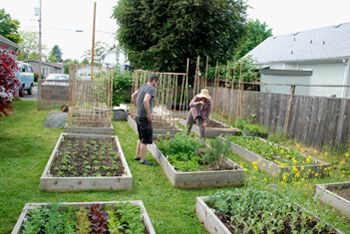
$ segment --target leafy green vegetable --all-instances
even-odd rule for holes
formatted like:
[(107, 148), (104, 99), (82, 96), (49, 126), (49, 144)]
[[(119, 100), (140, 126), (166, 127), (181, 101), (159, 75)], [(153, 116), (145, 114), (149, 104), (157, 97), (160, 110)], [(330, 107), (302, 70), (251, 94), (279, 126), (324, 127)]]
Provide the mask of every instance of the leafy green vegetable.
[(129, 234), (141, 234), (145, 233), (144, 228), (144, 226), (142, 218), (141, 208), (138, 206), (134, 205), (130, 203), (117, 203), (116, 206), (117, 209), (119, 214), (121, 215), (120, 219), (122, 223), (127, 225), (127, 229), (124, 229), (124, 233)]
[(268, 129), (260, 125), (252, 124), (246, 124), (244, 127), (244, 129), (246, 129), (252, 132), (254, 132), (266, 134), (268, 131)]
[(88, 210), (83, 208), (81, 208), (77, 213), (77, 233), (80, 234), (90, 234), (90, 223), (88, 215)]
[(43, 232), (45, 223), (45, 221), (42, 216), (42, 209), (40, 208), (34, 210), (30, 212), (29, 213), (27, 217), (27, 221), (26, 219), (23, 226), (23, 233), (26, 234), (35, 234)]
[(279, 234), (290, 233), (335, 233), (335, 230), (324, 223), (318, 220), (298, 206), (285, 200), (277, 191), (268, 192), (264, 191), (259, 191), (253, 188), (250, 188), (239, 191), (222, 192), (208, 198), (207, 203), (210, 208), (213, 208), (215, 213), (219, 218), (227, 227), (232, 233), (275, 233)]

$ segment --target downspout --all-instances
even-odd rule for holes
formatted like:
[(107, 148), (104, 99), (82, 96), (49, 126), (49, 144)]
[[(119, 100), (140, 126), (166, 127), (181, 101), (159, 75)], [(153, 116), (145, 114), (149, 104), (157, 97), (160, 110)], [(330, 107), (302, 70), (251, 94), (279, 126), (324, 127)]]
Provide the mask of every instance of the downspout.
[[(343, 83), (342, 81), (343, 85), (348, 85), (349, 83), (349, 75), (350, 63), (350, 59), (348, 58), (346, 62), (346, 59), (343, 59), (342, 61), (345, 65), (344, 72)], [(346, 93), (347, 89), (348, 88), (344, 87), (342, 89), (341, 96), (342, 98), (346, 98), (347, 92)]]

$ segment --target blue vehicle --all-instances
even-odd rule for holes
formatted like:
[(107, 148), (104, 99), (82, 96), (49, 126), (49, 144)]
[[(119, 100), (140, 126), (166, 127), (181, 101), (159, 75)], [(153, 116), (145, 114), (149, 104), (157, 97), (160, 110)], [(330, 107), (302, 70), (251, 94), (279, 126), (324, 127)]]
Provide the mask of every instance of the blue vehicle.
[(22, 97), (24, 96), (24, 91), (26, 90), (28, 95), (31, 95), (32, 93), (32, 89), (34, 85), (34, 75), (32, 67), (30, 64), (21, 62), (17, 62), (18, 70), (16, 76), (20, 82), (20, 84), (18, 88), (19, 96)]

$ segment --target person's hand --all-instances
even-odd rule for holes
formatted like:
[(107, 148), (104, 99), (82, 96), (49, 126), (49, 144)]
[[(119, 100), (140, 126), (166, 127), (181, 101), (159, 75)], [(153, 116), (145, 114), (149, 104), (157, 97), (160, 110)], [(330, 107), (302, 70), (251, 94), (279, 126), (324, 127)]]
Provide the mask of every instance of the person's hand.
[(207, 124), (205, 120), (203, 123), (203, 127), (206, 128), (207, 126)]
[(205, 103), (203, 101), (199, 101), (195, 103), (197, 103), (197, 105), (203, 105)]
[(148, 113), (147, 116), (148, 121), (151, 122), (152, 122), (152, 117), (151, 113)]

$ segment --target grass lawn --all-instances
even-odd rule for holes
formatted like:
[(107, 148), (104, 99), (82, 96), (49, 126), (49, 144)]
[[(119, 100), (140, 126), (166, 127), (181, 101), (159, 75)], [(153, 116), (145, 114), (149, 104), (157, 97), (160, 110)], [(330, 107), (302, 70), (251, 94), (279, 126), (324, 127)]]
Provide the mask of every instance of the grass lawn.
[[(191, 234), (198, 233), (206, 233), (195, 215), (195, 197), (213, 194), (219, 191), (235, 189), (244, 189), (245, 187), (237, 188), (186, 190), (173, 188), (163, 173), (162, 169), (158, 166), (149, 167), (141, 165), (133, 160), (137, 137), (126, 122), (114, 122), (116, 133), (119, 138), (133, 175), (134, 181), (132, 192), (90, 192), (56, 193), (39, 191), (39, 180), (59, 135), (64, 129), (47, 129), (42, 126), (48, 111), (37, 111), (36, 102), (26, 101), (17, 101), (14, 106), (14, 114), (8, 117), (0, 119), (0, 233), (10, 233), (25, 203), (30, 202), (54, 202), (133, 200), (143, 200), (157, 233), (187, 233)], [(349, 169), (350, 160), (337, 157), (343, 165), (336, 170), (329, 178), (284, 183), (272, 178), (267, 174), (254, 170), (250, 163), (242, 160), (234, 155), (229, 156), (247, 169), (247, 182), (245, 186), (253, 186), (259, 189), (278, 189), (283, 191), (287, 198), (300, 204), (327, 222), (346, 233), (350, 233), (350, 222), (328, 206), (322, 205), (318, 202), (313, 200), (314, 184), (335, 181), (350, 180)]]

